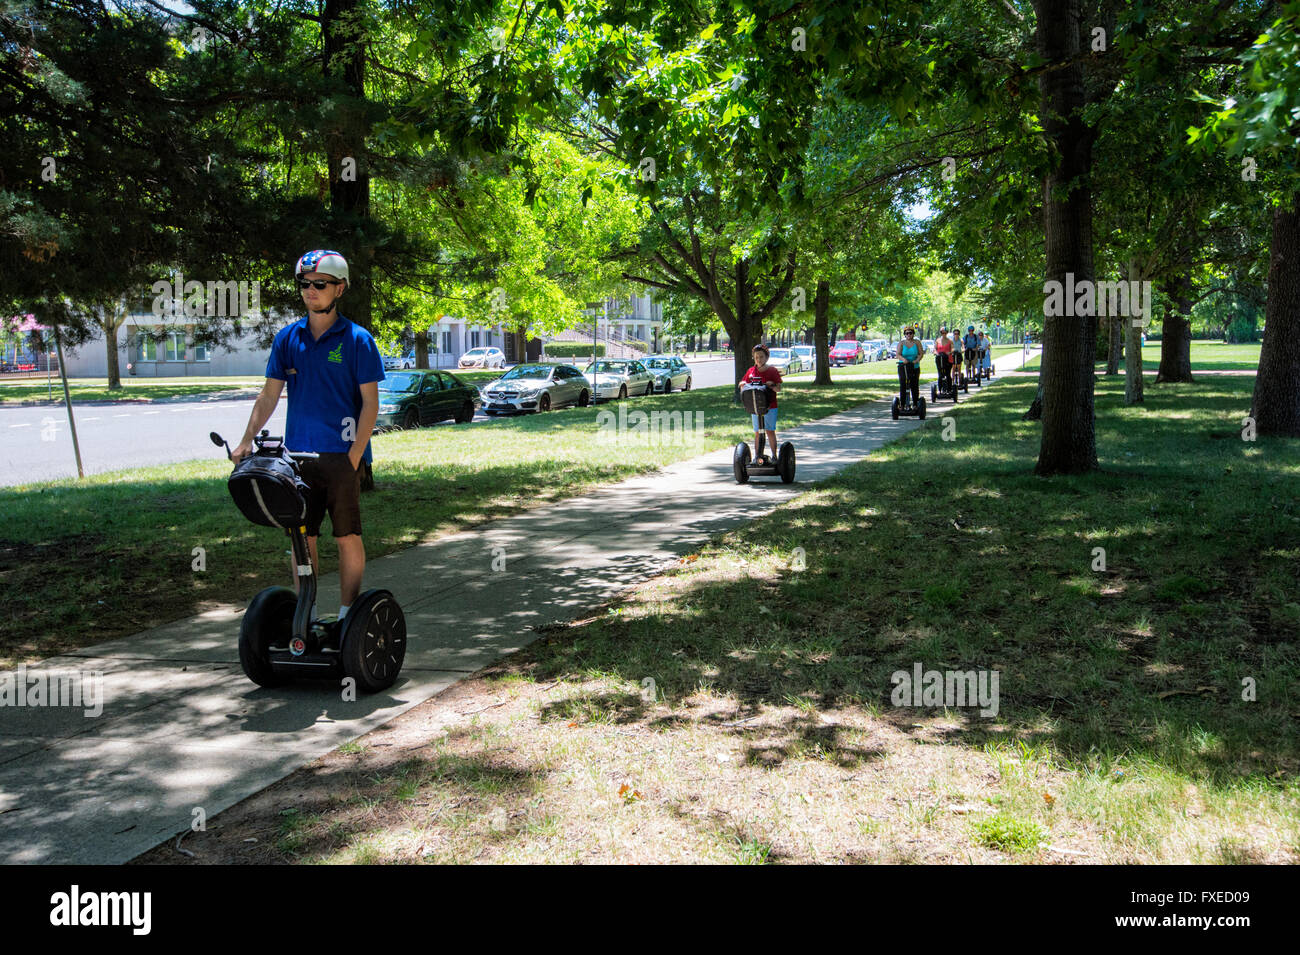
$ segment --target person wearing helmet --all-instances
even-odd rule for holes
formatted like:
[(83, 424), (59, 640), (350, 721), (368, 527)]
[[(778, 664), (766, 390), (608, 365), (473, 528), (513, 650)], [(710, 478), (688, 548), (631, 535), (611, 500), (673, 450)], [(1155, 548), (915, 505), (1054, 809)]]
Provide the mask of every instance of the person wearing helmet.
[(975, 325), (969, 325), (963, 341), (967, 374), (977, 373), (978, 367), (976, 363), (979, 349), (979, 339), (975, 332)]
[(935, 342), (935, 360), (941, 387), (946, 391), (951, 388), (950, 378), (952, 362), (953, 346), (947, 326), (943, 325)]
[(912, 406), (915, 407), (919, 402), (919, 371), (921, 359), (925, 352), (925, 346), (915, 338), (915, 329), (908, 325), (904, 330), (904, 340), (900, 343), (897, 353), (898, 374), (900, 382), (900, 388), (904, 390), (910, 388), (912, 396)]
[(268, 361), (265, 384), (254, 405), (246, 430), (232, 457), (236, 464), (253, 451), (253, 438), (270, 418), (288, 382), (285, 446), (293, 451), (318, 453), (319, 458), (301, 460), (301, 471), (309, 488), (306, 530), (313, 569), (318, 567), (317, 544), (322, 519), (328, 510), (339, 553), (341, 603), (338, 619), (340, 623), (359, 594), (365, 565), (359, 502), (362, 463), (371, 459), (369, 444), (378, 411), (378, 384), (385, 376), (381, 355), (371, 333), (339, 314), (337, 303), (348, 287), (349, 271), (345, 257), (332, 250), (314, 250), (303, 255), (295, 265), (295, 277), (308, 313), (276, 334)]

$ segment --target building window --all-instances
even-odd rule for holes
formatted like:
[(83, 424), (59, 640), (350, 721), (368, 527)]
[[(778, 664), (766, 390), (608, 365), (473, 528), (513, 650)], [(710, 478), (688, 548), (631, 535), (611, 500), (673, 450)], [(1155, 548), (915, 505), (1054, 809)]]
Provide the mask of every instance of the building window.
[(205, 362), (209, 360), (208, 347), (206, 344), (195, 343), (194, 350), (195, 353), (194, 360), (200, 362)]
[(157, 343), (150, 337), (146, 331), (142, 329), (137, 335), (138, 350), (137, 351), (137, 360), (142, 361), (157, 361)]
[(470, 333), (471, 343), (471, 348), (480, 347), (480, 338), (481, 334), (480, 331), (475, 330)]
[(165, 341), (166, 361), (184, 361), (186, 354), (186, 333), (182, 331), (170, 331)]

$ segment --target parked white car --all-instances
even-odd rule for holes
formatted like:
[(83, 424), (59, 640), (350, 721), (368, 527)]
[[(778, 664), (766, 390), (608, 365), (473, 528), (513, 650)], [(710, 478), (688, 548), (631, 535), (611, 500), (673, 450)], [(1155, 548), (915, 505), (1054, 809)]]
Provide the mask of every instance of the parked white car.
[(633, 394), (648, 395), (654, 390), (655, 378), (639, 360), (625, 359), (602, 359), (589, 364), (583, 374), (591, 384), (595, 400), (623, 399)]
[(392, 370), (415, 369), (415, 356), (413, 351), (405, 355), (399, 356), (383, 356), (383, 366), (385, 370)]
[(803, 370), (802, 364), (798, 356), (789, 348), (774, 348), (770, 350), (768, 364), (778, 370), (783, 375), (798, 373)]
[(814, 371), (816, 367), (816, 346), (806, 345), (793, 346), (792, 352), (800, 359), (803, 370), (810, 371)]
[(504, 368), (505, 362), (504, 354), (500, 349), (493, 347), (475, 347), (463, 354), (458, 361), (458, 368)]
[(690, 390), (692, 382), (691, 369), (681, 357), (670, 355), (650, 355), (642, 362), (655, 378), (653, 389), (656, 393), (661, 392), (666, 393), (676, 390), (681, 391)]

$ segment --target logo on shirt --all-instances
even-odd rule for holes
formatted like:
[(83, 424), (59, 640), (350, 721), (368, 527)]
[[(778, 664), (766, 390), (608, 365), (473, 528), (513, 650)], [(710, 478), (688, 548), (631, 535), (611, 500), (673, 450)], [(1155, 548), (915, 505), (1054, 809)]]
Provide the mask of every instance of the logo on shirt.
[(327, 360), (332, 363), (343, 363), (342, 352), (342, 341), (335, 347), (335, 349), (328, 353)]

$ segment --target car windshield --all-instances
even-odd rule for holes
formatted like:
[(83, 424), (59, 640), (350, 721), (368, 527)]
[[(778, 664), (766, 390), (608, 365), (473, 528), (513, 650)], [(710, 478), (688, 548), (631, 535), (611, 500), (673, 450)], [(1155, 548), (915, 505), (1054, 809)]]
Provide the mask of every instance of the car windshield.
[(794, 353), (801, 355), (810, 354), (813, 352), (813, 348), (810, 346), (802, 346), (794, 348)]
[(646, 363), (647, 367), (651, 368), (670, 369), (672, 368), (672, 363), (670, 359), (649, 359)]
[(465, 353), (465, 357), (476, 357), (480, 356), (484, 354), (486, 350), (482, 348), (475, 348)]
[(409, 374), (402, 374), (388, 375), (380, 382), (378, 390), (386, 392), (401, 393), (409, 393), (417, 391), (419, 387), (421, 375)]
[(502, 376), (502, 380), (525, 378), (549, 378), (552, 366), (537, 364), (526, 364), (516, 366)]
[(590, 373), (624, 374), (630, 371), (630, 365), (626, 362), (620, 362), (602, 361), (590, 363), (585, 372)]
[(789, 349), (785, 349), (772, 349), (770, 352), (770, 359), (787, 359), (790, 357), (790, 353)]

